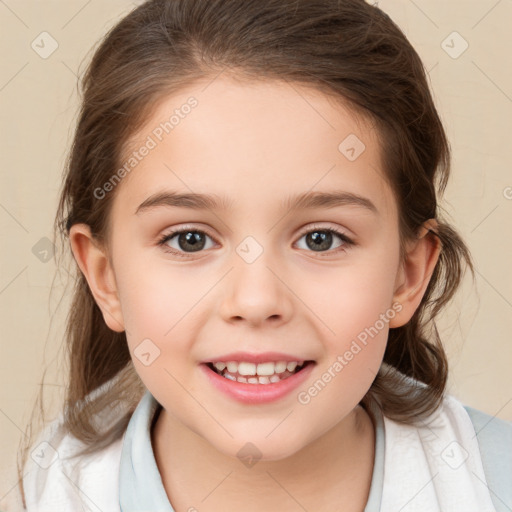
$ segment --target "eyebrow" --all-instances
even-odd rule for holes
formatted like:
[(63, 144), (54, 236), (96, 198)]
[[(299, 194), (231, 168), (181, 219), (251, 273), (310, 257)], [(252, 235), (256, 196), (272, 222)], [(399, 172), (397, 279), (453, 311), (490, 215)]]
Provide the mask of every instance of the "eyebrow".
[[(183, 193), (172, 191), (162, 191), (152, 195), (142, 202), (138, 207), (135, 213), (138, 214), (145, 211), (159, 207), (177, 207), (201, 210), (229, 210), (233, 202), (226, 197), (213, 194)], [(323, 208), (333, 208), (343, 206), (355, 206), (363, 208), (377, 215), (378, 211), (376, 207), (370, 199), (356, 194), (344, 191), (335, 191), (333, 192), (308, 192), (289, 197), (280, 203), (283, 209), (292, 210)]]

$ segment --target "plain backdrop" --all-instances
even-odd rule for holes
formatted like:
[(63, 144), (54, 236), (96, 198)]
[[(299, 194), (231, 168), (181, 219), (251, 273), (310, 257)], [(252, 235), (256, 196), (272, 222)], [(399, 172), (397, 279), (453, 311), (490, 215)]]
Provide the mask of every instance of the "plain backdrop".
[[(26, 424), (45, 369), (46, 394), (57, 408), (65, 386), (62, 344), (69, 294), (65, 292), (66, 272), (57, 273), (52, 241), (52, 227), (65, 159), (70, 144), (78, 107), (77, 82), (96, 42), (122, 16), (137, 4), (120, 0), (78, 0), (42, 1), (0, 0), (2, 66), (0, 70), (1, 135), (0, 196), (0, 313), (1, 317), (0, 398), (0, 499), (16, 485), (15, 460), (18, 443), (25, 434)], [(452, 176), (442, 204), (446, 214), (470, 246), (476, 267), (476, 280), (466, 279), (460, 293), (443, 316), (439, 327), (450, 361), (449, 392), (465, 403), (496, 417), (512, 420), (512, 279), (511, 275), (512, 251), (512, 72), (510, 52), (512, 45), (512, 2), (508, 0), (384, 0), (377, 2), (403, 30), (421, 57), (429, 74), (435, 100), (453, 149)]]

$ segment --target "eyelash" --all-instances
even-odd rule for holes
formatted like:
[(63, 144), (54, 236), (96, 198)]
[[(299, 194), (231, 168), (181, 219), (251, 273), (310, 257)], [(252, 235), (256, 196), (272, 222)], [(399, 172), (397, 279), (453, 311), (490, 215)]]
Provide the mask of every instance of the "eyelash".
[[(157, 245), (162, 247), (164, 251), (183, 258), (189, 258), (193, 257), (194, 253), (186, 253), (173, 249), (166, 245), (166, 243), (177, 235), (189, 232), (199, 233), (208, 236), (216, 243), (219, 243), (215, 238), (205, 231), (203, 230), (190, 227), (190, 228), (185, 227), (181, 229), (173, 231), (164, 235), (157, 241)], [(314, 226), (300, 233), (299, 239), (312, 232), (323, 232), (336, 235), (345, 243), (342, 245), (332, 250), (318, 252), (317, 254), (322, 258), (324, 252), (327, 255), (335, 254), (341, 251), (346, 251), (348, 247), (356, 245), (348, 236), (334, 228), (328, 227), (314, 227)], [(308, 251), (312, 253), (316, 251)]]

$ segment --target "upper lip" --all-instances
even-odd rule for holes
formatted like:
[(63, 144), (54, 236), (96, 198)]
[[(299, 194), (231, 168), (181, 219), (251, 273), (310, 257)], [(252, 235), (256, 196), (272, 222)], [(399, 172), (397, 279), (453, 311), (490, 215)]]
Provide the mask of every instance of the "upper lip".
[(312, 359), (305, 358), (288, 354), (277, 352), (251, 353), (245, 352), (234, 352), (232, 353), (222, 355), (202, 361), (202, 363), (230, 362), (228, 361), (258, 363), (271, 362), (277, 362), (281, 361), (290, 362), (295, 361), (300, 362), (304, 362)]

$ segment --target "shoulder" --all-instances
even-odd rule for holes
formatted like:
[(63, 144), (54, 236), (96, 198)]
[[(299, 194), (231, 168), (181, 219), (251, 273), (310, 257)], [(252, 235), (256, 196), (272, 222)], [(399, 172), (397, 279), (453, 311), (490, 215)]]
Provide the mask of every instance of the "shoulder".
[[(452, 395), (445, 395), (438, 408), (429, 415), (414, 424), (402, 424), (384, 417), (386, 437), (386, 450), (387, 464), (393, 467), (393, 482), (408, 482), (420, 486), (423, 480), (436, 476), (441, 486), (436, 492), (436, 498), (446, 500), (445, 510), (453, 510), (448, 505), (456, 500), (466, 503), (471, 510), (492, 510), (498, 512), (510, 512), (512, 508), (512, 424), (465, 405)], [(447, 487), (451, 488), (449, 493), (443, 493)], [(471, 508), (471, 504), (480, 508)], [(418, 456), (411, 456), (414, 451)]]
[(470, 417), (479, 440), (484, 440), (500, 438), (510, 447), (512, 447), (512, 421), (503, 420), (467, 405), (462, 405)]
[(85, 504), (92, 510), (98, 508), (105, 512), (119, 512), (117, 495), (119, 466), (123, 437), (102, 449), (88, 455), (74, 456), (86, 446), (64, 429), (61, 416), (48, 425), (31, 448), (23, 474), (23, 482), (27, 512), (48, 512), (56, 510), (82, 510)]
[(512, 422), (501, 419), (465, 404), (460, 401), (453, 395), (445, 395), (443, 402), (444, 412), (453, 418), (457, 417), (457, 422), (459, 425), (462, 421), (471, 425), (472, 438), (476, 438), (482, 455), (491, 454), (499, 458), (512, 464)]
[(491, 464), (509, 472), (511, 485), (512, 488), (512, 422), (501, 419), (464, 404), (464, 408), (468, 414), (474, 427), (484, 465), (490, 465)]
[(487, 483), (497, 512), (512, 510), (512, 422), (501, 419), (467, 405), (463, 405), (473, 425)]
[[(58, 417), (46, 425), (35, 443), (31, 446), (23, 472), (23, 485), (26, 507), (26, 512), (53, 512), (57, 510), (102, 510), (102, 512), (119, 512), (119, 470), (123, 443), (126, 433), (112, 442), (89, 453), (78, 455), (87, 445), (78, 439), (65, 428), (63, 411)], [(96, 414), (93, 420), (98, 429), (105, 432), (131, 411), (126, 404), (120, 403), (118, 405), (106, 408)], [(113, 379), (88, 395), (89, 399), (111, 386)]]

